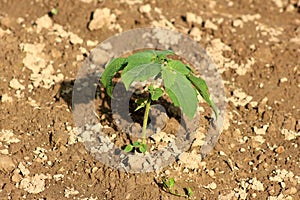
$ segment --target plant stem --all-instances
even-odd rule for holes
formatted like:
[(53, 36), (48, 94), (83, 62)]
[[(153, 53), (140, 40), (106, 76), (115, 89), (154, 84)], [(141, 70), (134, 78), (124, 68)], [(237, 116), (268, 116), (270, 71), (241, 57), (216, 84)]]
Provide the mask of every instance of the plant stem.
[(148, 119), (150, 107), (151, 102), (151, 98), (149, 97), (146, 104), (144, 116), (143, 122), (142, 137), (142, 144), (146, 144), (146, 131)]

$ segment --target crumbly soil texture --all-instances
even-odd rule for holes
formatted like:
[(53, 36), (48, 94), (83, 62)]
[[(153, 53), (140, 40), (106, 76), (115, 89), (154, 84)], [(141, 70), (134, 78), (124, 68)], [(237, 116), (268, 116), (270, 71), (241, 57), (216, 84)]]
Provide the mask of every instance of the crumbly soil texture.
[[(242, 199), (295, 200), (300, 199), (300, 104), (300, 1), (296, 0), (245, 1), (177, 0), (170, 1), (148, 0), (124, 0), (116, 1), (94, 0), (61, 1), (40, 0), (1, 0), (0, 5), (0, 183), (0, 199), (61, 199), (97, 200), (111, 199), (116, 200), (131, 199), (142, 200), (159, 199), (164, 200), (186, 199), (168, 193), (161, 186), (162, 177), (175, 178), (175, 190), (183, 195), (189, 186), (195, 194), (189, 199), (216, 199), (221, 200)], [(196, 153), (204, 142), (205, 128), (211, 111), (205, 103), (201, 103), (200, 107), (204, 114), (201, 119), (203, 126), (199, 128), (191, 149), (180, 154), (174, 162), (160, 170), (153, 172), (136, 174), (117, 171), (94, 158), (78, 137), (72, 114), (72, 90), (76, 76), (85, 58), (89, 56), (91, 50), (107, 38), (127, 30), (145, 27), (163, 27), (189, 35), (207, 51), (217, 66), (226, 90), (227, 111), (223, 131), (213, 150), (202, 160)], [(110, 114), (109, 103), (103, 92), (103, 88), (99, 88), (99, 95), (94, 104), (98, 107), (96, 114), (107, 135), (120, 146), (128, 144), (132, 138), (116, 128)], [(165, 124), (149, 142), (161, 149), (177, 136), (172, 132), (179, 122), (169, 109), (165, 118)], [(136, 126), (140, 126), (141, 119), (137, 117)]]

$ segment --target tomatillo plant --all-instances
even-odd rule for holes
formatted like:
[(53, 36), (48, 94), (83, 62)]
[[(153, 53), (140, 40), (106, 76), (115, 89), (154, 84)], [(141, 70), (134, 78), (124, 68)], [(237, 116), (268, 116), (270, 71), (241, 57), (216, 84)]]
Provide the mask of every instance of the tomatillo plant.
[[(205, 101), (211, 106), (217, 118), (217, 109), (210, 97), (206, 82), (202, 79), (196, 76), (190, 67), (180, 61), (166, 57), (175, 53), (170, 50), (144, 50), (146, 51), (138, 52), (125, 58), (115, 58), (108, 64), (101, 77), (101, 81), (106, 90), (107, 94), (111, 97), (114, 86), (113, 81), (113, 77), (121, 70), (121, 80), (124, 84), (127, 91), (134, 81), (145, 81), (153, 77), (152, 83), (148, 85), (148, 91), (149, 93), (148, 98), (135, 100), (138, 105), (136, 110), (145, 107), (142, 131), (142, 142), (135, 142), (132, 144), (126, 146), (125, 151), (130, 152), (136, 148), (143, 153), (147, 151), (146, 136), (146, 130), (151, 102), (159, 99), (165, 92), (170, 98), (174, 105), (180, 107), (185, 114), (191, 119), (194, 117), (197, 109), (198, 99), (197, 97), (199, 93)], [(155, 81), (158, 77), (163, 79), (163, 86), (159, 87), (154, 86)]]

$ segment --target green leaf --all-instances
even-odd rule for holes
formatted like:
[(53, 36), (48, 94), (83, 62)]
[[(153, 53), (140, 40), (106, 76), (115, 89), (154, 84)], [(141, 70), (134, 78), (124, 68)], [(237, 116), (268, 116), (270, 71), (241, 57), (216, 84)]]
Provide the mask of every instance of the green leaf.
[(180, 107), (179, 101), (178, 100), (176, 96), (173, 92), (173, 91), (167, 88), (166, 87), (166, 92), (172, 101), (174, 105), (175, 106)]
[(128, 65), (124, 68), (123, 73), (125, 73), (130, 70), (143, 64), (147, 64), (154, 63), (153, 61), (155, 58), (155, 54), (154, 56), (153, 52), (146, 50), (148, 51), (138, 52), (132, 55), (128, 56), (127, 61), (128, 61)]
[(149, 87), (149, 89), (148, 89), (151, 96), (151, 100), (156, 101), (163, 95), (163, 90), (160, 88), (155, 88), (154, 90), (152, 83)]
[(128, 153), (129, 151), (130, 153), (133, 149), (133, 146), (130, 144), (126, 146), (124, 150), (124, 151)]
[(174, 188), (175, 182), (174, 178), (173, 177), (169, 179), (169, 186), (171, 189)]
[(163, 50), (159, 51), (161, 50), (157, 50), (152, 52), (155, 54), (156, 54), (156, 58), (160, 61), (164, 60), (165, 58), (166, 60), (166, 56), (170, 55), (174, 55), (174, 52), (171, 50)]
[(193, 76), (195, 75), (189, 74), (187, 77), (192, 83), (200, 94), (205, 101), (210, 105), (214, 112), (216, 117), (218, 116), (217, 111), (217, 109), (214, 103), (210, 98), (210, 93), (209, 95), (208, 87), (206, 83), (203, 79)]
[(140, 146), (140, 142), (136, 142), (138, 141), (134, 142), (133, 143), (134, 148), (135, 147), (139, 147)]
[(147, 145), (145, 144), (141, 144), (139, 147), (139, 149), (141, 153), (145, 153), (147, 150)]
[(168, 94), (172, 101), (177, 104), (181, 107), (183, 112), (191, 119), (192, 119), (196, 111), (197, 107), (198, 100), (196, 95), (195, 90), (190, 82), (185, 76), (180, 73), (174, 73), (174, 71), (171, 71), (167, 68), (163, 68), (163, 72), (162, 75), (167, 94)]
[(128, 90), (130, 85), (133, 81), (144, 81), (148, 79), (157, 75), (161, 70), (161, 64), (155, 63), (148, 63), (146, 64), (142, 64), (130, 70), (125, 72), (123, 71), (121, 78), (125, 85), (126, 90)]
[(190, 73), (191, 69), (185, 65), (185, 64), (180, 61), (176, 60), (170, 60), (167, 64), (167, 66), (171, 68), (177, 72), (178, 72), (182, 74), (186, 75)]
[(187, 193), (188, 197), (189, 197), (193, 196), (193, 192), (191, 188), (189, 186), (187, 189)]
[(112, 96), (113, 85), (112, 80), (114, 76), (117, 72), (121, 70), (125, 67), (127, 63), (126, 62), (126, 58), (114, 58), (107, 66), (102, 74), (101, 79), (101, 81), (103, 85), (106, 89), (108, 95), (111, 96)]
[(135, 53), (135, 54), (128, 56), (127, 61), (128, 59), (128, 64), (124, 70), (123, 72), (125, 73), (130, 70), (141, 65), (141, 64), (154, 63), (158, 63), (162, 64), (162, 59), (166, 58), (167, 55), (172, 55), (174, 54), (173, 51), (169, 50), (146, 50), (144, 51)]
[(138, 105), (138, 107), (133, 111), (136, 111), (146, 106), (146, 103), (147, 99), (143, 98), (135, 100), (135, 104), (136, 102)]

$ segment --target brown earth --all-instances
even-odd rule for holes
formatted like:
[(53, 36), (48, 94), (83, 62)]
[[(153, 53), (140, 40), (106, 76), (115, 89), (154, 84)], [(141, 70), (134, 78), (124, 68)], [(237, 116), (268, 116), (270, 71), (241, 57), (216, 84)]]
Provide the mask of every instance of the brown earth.
[[(94, 0), (60, 1), (33, 1), (1, 0), (0, 5), (0, 62), (0, 199), (169, 199), (184, 199), (167, 193), (158, 186), (162, 176), (175, 177), (177, 192), (184, 193), (183, 188), (190, 187), (195, 191), (192, 199), (300, 199), (300, 136), (300, 2), (296, 0), (248, 1), (197, 1), (193, 0), (181, 1), (145, 1), (133, 0), (111, 1)], [(111, 169), (92, 157), (85, 149), (82, 143), (77, 141), (70, 105), (72, 88), (77, 73), (84, 59), (97, 44), (116, 33), (130, 29), (150, 26), (162, 26), (189, 34), (207, 50), (218, 66), (226, 87), (228, 119), (223, 132), (213, 151), (193, 169), (182, 159), (156, 173), (128, 174)], [(109, 8), (103, 18), (106, 23), (100, 28), (93, 28), (90, 24), (94, 11), (99, 8)], [(54, 7), (60, 12), (56, 15), (48, 14)]]

